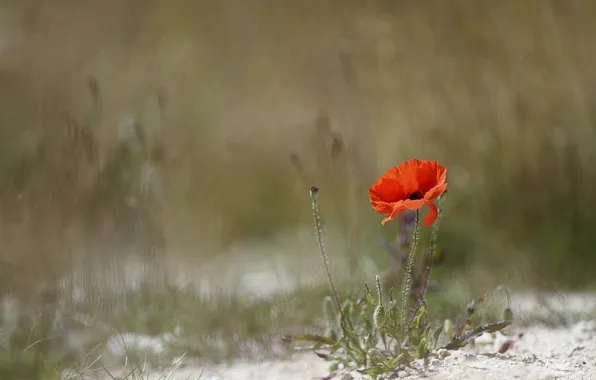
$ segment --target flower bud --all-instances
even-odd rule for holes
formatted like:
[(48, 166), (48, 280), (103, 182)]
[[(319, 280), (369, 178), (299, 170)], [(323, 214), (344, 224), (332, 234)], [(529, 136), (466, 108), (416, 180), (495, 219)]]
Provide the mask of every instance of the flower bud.
[(509, 308), (504, 309), (503, 318), (505, 321), (509, 321), (513, 320), (513, 313), (511, 309)]

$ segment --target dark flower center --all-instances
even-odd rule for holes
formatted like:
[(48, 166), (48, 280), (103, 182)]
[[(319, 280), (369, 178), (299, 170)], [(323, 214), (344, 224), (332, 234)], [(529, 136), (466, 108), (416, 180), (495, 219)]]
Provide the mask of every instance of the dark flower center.
[(419, 191), (415, 191), (417, 192), (412, 193), (407, 196), (407, 199), (412, 200), (418, 200), (423, 198), (423, 194)]

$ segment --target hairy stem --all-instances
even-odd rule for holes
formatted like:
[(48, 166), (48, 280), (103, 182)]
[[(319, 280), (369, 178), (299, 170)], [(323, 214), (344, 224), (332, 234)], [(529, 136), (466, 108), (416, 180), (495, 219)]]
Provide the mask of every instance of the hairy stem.
[(402, 305), (400, 313), (400, 326), (406, 334), (408, 330), (406, 323), (407, 318), (409, 301), (412, 285), (413, 266), (419, 238), (420, 231), (419, 220), (420, 212), (416, 209), (416, 217), (414, 229), (414, 236), (412, 241), (408, 258), (404, 275), (402, 290)]
[(313, 186), (310, 190), (310, 194), (312, 202), (313, 217), (313, 221), (318, 244), (327, 278), (331, 289), (334, 300), (338, 309), (341, 314), (342, 321), (346, 320), (341, 307), (341, 303), (329, 269), (328, 258), (324, 245), (322, 230), (320, 221), (319, 210), (317, 199), (318, 188)]
[(441, 205), (443, 197), (441, 196), (438, 200), (438, 215), (437, 219), (433, 225), (427, 260), (426, 261), (426, 265), (424, 271), (424, 276), (423, 283), (419, 291), (418, 298), (418, 303), (417, 308), (424, 304), (425, 304), (425, 297), (432, 267), (433, 259), (434, 252), (436, 248), (436, 244), (437, 234), (439, 226), (442, 213)]

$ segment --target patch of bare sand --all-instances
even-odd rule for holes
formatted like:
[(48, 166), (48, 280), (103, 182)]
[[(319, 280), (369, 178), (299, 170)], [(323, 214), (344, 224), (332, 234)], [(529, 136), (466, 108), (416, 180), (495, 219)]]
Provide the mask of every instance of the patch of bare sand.
[[(526, 327), (512, 327), (511, 334), (523, 333), (523, 337), (517, 341), (507, 352), (500, 354), (498, 349), (506, 338), (498, 335), (495, 339), (480, 337), (476, 345), (459, 351), (451, 351), (443, 355), (434, 355), (425, 362), (420, 360), (414, 362), (412, 368), (401, 371), (396, 377), (402, 379), (459, 380), (527, 379), (532, 380), (596, 380), (596, 320), (579, 320), (562, 327), (549, 327), (543, 324)], [(328, 375), (328, 363), (311, 353), (295, 354), (291, 360), (253, 363), (240, 362), (230, 366), (194, 367), (184, 367), (179, 369), (171, 379), (198, 379), (202, 372), (201, 379), (212, 380), (295, 380), (320, 379)], [(596, 299), (593, 295), (562, 295), (547, 297), (545, 302), (539, 302), (534, 296), (521, 294), (514, 297), (514, 303), (518, 312), (523, 314), (560, 313), (572, 314), (583, 313), (587, 316), (594, 310)], [(333, 379), (344, 380), (363, 380), (369, 378), (354, 371), (346, 371), (337, 374)], [(154, 378), (158, 379), (160, 374), (156, 373)]]
[[(517, 379), (540, 380), (589, 380), (596, 379), (596, 324), (592, 322), (579, 322), (569, 327), (562, 328), (533, 327), (526, 329), (523, 337), (507, 352), (501, 355), (497, 352), (501, 342), (498, 338), (487, 344), (478, 344), (473, 348), (468, 348), (458, 351), (451, 351), (444, 359), (435, 354), (427, 362), (417, 361), (413, 364), (413, 368), (401, 372), (397, 377), (401, 379), (458, 380), (486, 380)], [(309, 353), (296, 355), (293, 359), (279, 362), (239, 363), (232, 366), (224, 366), (205, 368), (201, 379), (214, 380), (247, 380), (252, 379), (291, 380), (320, 379), (328, 375), (326, 362)], [(175, 379), (197, 378), (202, 370), (198, 368), (182, 368), (175, 374)], [(333, 379), (350, 380), (370, 379), (354, 371), (338, 373)]]

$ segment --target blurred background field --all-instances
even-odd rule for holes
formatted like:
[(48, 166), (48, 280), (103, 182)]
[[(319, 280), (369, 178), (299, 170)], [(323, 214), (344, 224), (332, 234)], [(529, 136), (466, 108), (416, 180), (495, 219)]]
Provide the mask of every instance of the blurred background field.
[(144, 289), (142, 280), (148, 277), (152, 292), (165, 283), (194, 284), (205, 292), (265, 294), (323, 282), (312, 226), (308, 187), (319, 185), (328, 246), (336, 275), (360, 288), (362, 280), (396, 265), (379, 240), (392, 240), (397, 230), (395, 222), (382, 227), (367, 198), (367, 188), (386, 169), (412, 157), (440, 160), (448, 169), (449, 190), (439, 241), (447, 256), (444, 264), (434, 272), (438, 281), (460, 279), (480, 293), (501, 282), (516, 288), (585, 289), (594, 285), (596, 206), (596, 70), (596, 23), (596, 4), (588, 1), (300, 1), (135, 1), (3, 0), (0, 7), (0, 286), (31, 307), (57, 300), (65, 289), (105, 311), (131, 299), (104, 300), (107, 290)]

